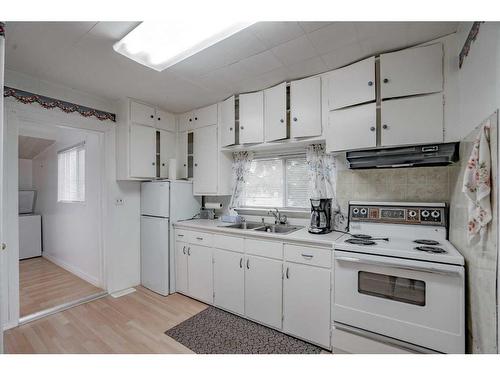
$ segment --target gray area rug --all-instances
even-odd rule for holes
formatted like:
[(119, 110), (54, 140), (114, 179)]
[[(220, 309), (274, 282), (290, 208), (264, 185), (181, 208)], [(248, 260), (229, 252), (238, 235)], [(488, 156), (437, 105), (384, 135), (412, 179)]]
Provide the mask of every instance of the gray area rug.
[(318, 354), (323, 350), (313, 345), (237, 316), (211, 306), (201, 312), (165, 332), (166, 334), (198, 354)]

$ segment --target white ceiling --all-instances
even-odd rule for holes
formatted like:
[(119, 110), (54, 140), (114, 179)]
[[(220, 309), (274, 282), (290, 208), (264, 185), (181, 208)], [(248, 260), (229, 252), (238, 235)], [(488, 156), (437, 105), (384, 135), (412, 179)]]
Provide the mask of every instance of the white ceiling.
[(33, 159), (43, 151), (55, 142), (54, 140), (40, 138), (20, 135), (19, 138), (19, 148), (18, 146), (19, 154), (19, 159)]
[(112, 45), (137, 25), (137, 22), (9, 22), (6, 31), (6, 68), (109, 99), (116, 99), (127, 96), (143, 100), (175, 113), (182, 112), (219, 101), (235, 93), (258, 90), (271, 86), (284, 80), (294, 79), (328, 71), (377, 53), (413, 45), (455, 32), (458, 22), (260, 22), (162, 72), (157, 72), (132, 61), (113, 51)]

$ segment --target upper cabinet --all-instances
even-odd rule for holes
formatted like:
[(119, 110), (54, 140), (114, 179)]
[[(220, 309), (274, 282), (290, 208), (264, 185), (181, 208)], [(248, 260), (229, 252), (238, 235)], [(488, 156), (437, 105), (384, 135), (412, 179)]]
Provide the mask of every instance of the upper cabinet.
[(174, 115), (162, 110), (157, 109), (159, 110), (156, 110), (156, 115), (155, 119), (157, 128), (173, 132), (177, 131), (176, 130), (176, 124), (175, 117)]
[(264, 91), (264, 113), (265, 135), (265, 141), (268, 142), (287, 138), (287, 108), (286, 91), (287, 89), (285, 81), (283, 83), (265, 90)]
[(221, 103), (220, 104), (220, 115), (221, 119), (219, 124), (219, 128), (221, 133), (221, 147), (232, 145), (236, 144), (236, 128), (235, 105), (235, 98), (236, 97), (232, 96)]
[(322, 134), (321, 117), (321, 79), (318, 75), (310, 78), (294, 81), (290, 83), (290, 134), (291, 138), (318, 136)]
[(439, 92), (443, 90), (443, 46), (441, 42), (427, 46), (412, 48), (390, 53), (380, 55), (380, 79), (381, 99)]
[(131, 124), (130, 129), (130, 177), (135, 178), (142, 178), (147, 179), (156, 177), (156, 129), (148, 126), (135, 124)]
[(327, 78), (329, 82), (328, 87), (328, 97), (329, 109), (333, 110), (366, 102), (375, 101), (376, 97), (375, 82), (375, 57), (371, 57), (366, 59), (342, 68), (333, 71), (327, 74)]
[(214, 104), (209, 106), (197, 109), (180, 115), (179, 118), (179, 131), (185, 131), (216, 124), (218, 119), (217, 104)]
[(130, 120), (132, 123), (149, 126), (155, 126), (155, 108), (135, 101), (130, 101)]
[(196, 195), (215, 194), (217, 191), (217, 156), (218, 152), (217, 143), (217, 126), (208, 126), (193, 130), (194, 165), (193, 174), (193, 190)]
[(239, 140), (240, 144), (260, 143), (264, 141), (264, 92), (262, 91), (239, 95)]

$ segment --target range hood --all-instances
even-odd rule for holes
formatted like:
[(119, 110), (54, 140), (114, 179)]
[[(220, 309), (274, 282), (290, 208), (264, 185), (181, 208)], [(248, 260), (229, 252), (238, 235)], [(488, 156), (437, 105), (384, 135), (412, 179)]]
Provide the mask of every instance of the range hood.
[(447, 143), (386, 148), (381, 148), (369, 150), (352, 151), (345, 153), (349, 169), (391, 168), (406, 167), (439, 166), (443, 166), (451, 164), (459, 160), (459, 142), (455, 143)]

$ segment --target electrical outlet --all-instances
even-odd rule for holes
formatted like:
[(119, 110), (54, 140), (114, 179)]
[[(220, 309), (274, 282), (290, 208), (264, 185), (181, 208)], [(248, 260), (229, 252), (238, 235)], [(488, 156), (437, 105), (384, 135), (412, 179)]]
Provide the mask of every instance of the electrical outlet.
[(116, 198), (115, 201), (115, 205), (118, 206), (124, 205), (124, 201), (123, 198)]

